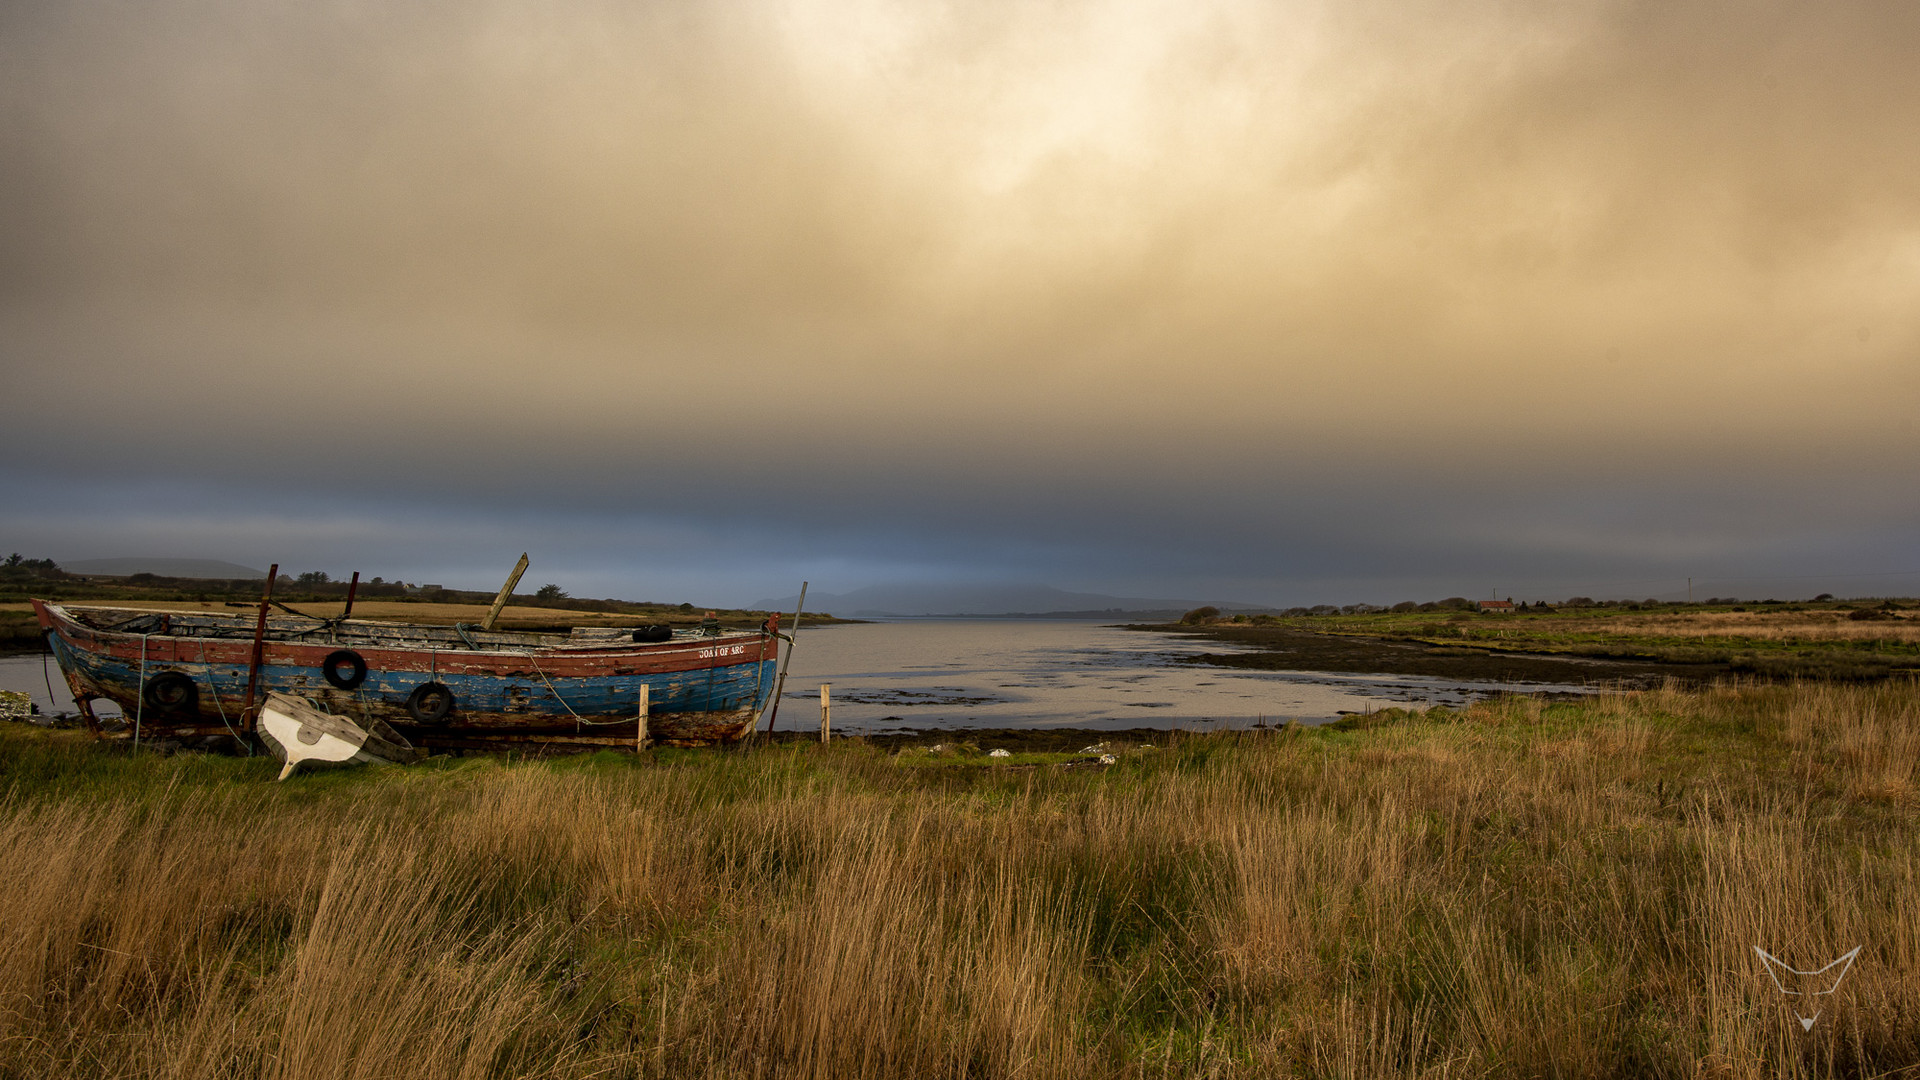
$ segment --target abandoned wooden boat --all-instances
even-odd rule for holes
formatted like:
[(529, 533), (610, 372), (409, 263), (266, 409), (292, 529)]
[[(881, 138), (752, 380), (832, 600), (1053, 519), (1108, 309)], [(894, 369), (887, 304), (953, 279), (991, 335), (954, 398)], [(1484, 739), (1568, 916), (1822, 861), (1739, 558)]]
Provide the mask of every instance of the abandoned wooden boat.
[(250, 688), (301, 698), (364, 727), (380, 721), (419, 747), (483, 749), (518, 744), (631, 746), (641, 737), (641, 701), (648, 701), (645, 736), (652, 742), (684, 746), (737, 741), (752, 730), (771, 694), (780, 635), (776, 616), (756, 630), (575, 627), (569, 634), (483, 630), (465, 625), (427, 626), (358, 619), (273, 615), (260, 624), (253, 614), (63, 605), (34, 600), (33, 607), (87, 724), (102, 731), (89, 703), (103, 698), (116, 703), (144, 737), (257, 739), (257, 717), (245, 715)]

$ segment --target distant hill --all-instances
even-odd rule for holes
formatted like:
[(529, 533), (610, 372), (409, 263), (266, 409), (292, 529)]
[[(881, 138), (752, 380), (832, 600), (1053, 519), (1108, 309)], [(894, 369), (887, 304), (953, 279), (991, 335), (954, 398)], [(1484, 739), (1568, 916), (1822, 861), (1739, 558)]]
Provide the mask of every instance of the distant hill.
[[(908, 617), (932, 615), (1078, 615), (1092, 617), (1126, 614), (1130, 615), (1180, 613), (1209, 603), (1224, 610), (1267, 610), (1257, 605), (1207, 601), (1126, 597), (1065, 591), (1044, 585), (1022, 584), (988, 585), (926, 585), (898, 584), (872, 586), (843, 593), (808, 593), (807, 608), (844, 617)], [(753, 607), (763, 610), (792, 610), (798, 597), (759, 600)]]
[(266, 571), (219, 560), (157, 557), (124, 557), (59, 563), (62, 569), (70, 573), (83, 575), (124, 576), (145, 573), (168, 577), (208, 579), (264, 579)]

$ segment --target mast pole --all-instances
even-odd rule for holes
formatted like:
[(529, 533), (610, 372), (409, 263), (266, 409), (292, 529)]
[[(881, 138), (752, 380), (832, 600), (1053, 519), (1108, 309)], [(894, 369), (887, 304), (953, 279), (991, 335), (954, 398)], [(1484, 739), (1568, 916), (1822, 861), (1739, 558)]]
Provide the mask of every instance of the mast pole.
[(279, 564), (270, 566), (259, 607), (250, 660), (249, 677), (245, 702), (242, 712), (242, 729), (252, 732), (257, 724), (255, 708), (256, 693), (264, 656), (264, 638), (273, 591)]

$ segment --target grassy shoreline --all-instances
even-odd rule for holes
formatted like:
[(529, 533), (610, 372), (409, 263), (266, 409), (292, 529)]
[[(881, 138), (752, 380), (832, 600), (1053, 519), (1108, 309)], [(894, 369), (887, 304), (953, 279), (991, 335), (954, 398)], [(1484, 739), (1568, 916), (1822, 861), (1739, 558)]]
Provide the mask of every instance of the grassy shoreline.
[(1464, 611), (1396, 612), (1295, 617), (1210, 618), (1169, 624), (1141, 624), (1134, 629), (1198, 636), (1240, 648), (1187, 659), (1192, 662), (1235, 667), (1382, 672), (1521, 681), (1607, 681), (1652, 686), (1673, 678), (1702, 686), (1728, 677), (1867, 681), (1920, 674), (1920, 619), (1903, 607), (1835, 604), (1765, 607), (1574, 608), (1513, 614), (1477, 614)]
[[(1889, 1075), (1920, 1060), (1920, 686), (1893, 679), (1870, 686), (1806, 683), (1658, 689), (1566, 703), (1516, 697), (1427, 714), (1394, 711), (1283, 733), (1176, 736), (1103, 769), (996, 769), (853, 742), (531, 761), (471, 757), (407, 769), (319, 772), (273, 786), (268, 762), (106, 751), (74, 734), (0, 725), (0, 950), (0, 1076), (952, 1076)], [(1752, 957), (1754, 943), (1805, 966), (1863, 944), (1860, 962), (1811, 1033), (1803, 1034)]]

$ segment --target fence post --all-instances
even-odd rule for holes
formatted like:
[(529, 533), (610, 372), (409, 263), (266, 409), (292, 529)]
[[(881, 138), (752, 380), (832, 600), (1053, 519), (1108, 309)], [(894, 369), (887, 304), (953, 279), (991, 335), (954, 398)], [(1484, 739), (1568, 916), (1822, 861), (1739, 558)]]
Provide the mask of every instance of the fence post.
[(640, 686), (638, 717), (636, 736), (636, 753), (646, 749), (650, 744), (649, 717), (650, 709), (650, 685), (644, 682)]
[(821, 684), (820, 694), (821, 708), (820, 738), (823, 745), (829, 741), (830, 717), (830, 684)]

